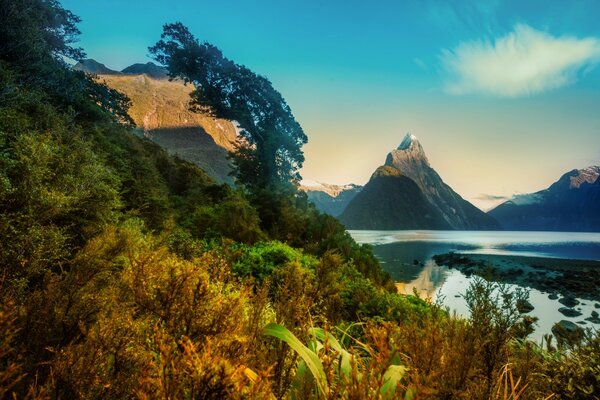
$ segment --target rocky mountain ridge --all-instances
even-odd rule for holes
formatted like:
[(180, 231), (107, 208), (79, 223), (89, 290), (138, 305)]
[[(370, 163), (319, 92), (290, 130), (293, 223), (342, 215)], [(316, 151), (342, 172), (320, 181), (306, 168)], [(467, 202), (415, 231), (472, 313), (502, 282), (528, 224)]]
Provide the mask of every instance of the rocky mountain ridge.
[(586, 168), (572, 170), (564, 174), (554, 183), (546, 189), (534, 193), (515, 196), (487, 213), (498, 220), (503, 228), (509, 230), (572, 231), (600, 231), (600, 166), (591, 166)]
[(120, 71), (117, 71), (109, 68), (105, 65), (93, 59), (86, 59), (76, 63), (73, 67), (74, 70), (82, 71), (89, 74), (98, 75), (140, 75), (144, 74), (155, 79), (168, 79), (168, 72), (166, 68), (158, 66), (152, 62), (142, 63), (136, 63), (127, 67)]
[(384, 165), (377, 169), (365, 187), (350, 203), (339, 219), (350, 229), (443, 229), (466, 230), (490, 230), (499, 229), (498, 222), (465, 200), (447, 185), (430, 165), (422, 146), (414, 135), (408, 133), (403, 139), (399, 147), (388, 154)]

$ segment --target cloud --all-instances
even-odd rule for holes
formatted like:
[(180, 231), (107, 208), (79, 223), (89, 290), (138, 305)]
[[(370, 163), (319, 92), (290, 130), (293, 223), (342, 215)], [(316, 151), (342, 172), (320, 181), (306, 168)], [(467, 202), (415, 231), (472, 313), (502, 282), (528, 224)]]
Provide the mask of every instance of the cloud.
[(498, 195), (480, 194), (479, 196), (475, 197), (477, 200), (490, 201), (500, 201), (507, 200), (511, 197)]
[(519, 24), (508, 34), (493, 41), (476, 41), (463, 43), (453, 50), (442, 50), (441, 62), (449, 75), (444, 90), (448, 93), (458, 95), (477, 93), (503, 97), (518, 97), (539, 93), (564, 86), (576, 81), (579, 71), (592, 69), (600, 60), (600, 40), (593, 37), (580, 39), (572, 37), (556, 37), (523, 24)]
[(427, 70), (427, 66), (424, 61), (419, 58), (413, 58), (413, 61), (419, 68), (423, 70)]

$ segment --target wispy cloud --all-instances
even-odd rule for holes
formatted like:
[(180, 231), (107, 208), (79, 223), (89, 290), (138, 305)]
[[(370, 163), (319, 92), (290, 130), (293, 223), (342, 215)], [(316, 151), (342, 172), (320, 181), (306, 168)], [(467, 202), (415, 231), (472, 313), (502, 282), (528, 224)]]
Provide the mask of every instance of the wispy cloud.
[(475, 196), (470, 199), (474, 204), (484, 211), (488, 211), (494, 208), (500, 204), (503, 203), (511, 198), (511, 196), (494, 195), (486, 194), (481, 194), (476, 196)]
[(458, 95), (473, 93), (479, 93), (503, 97), (517, 97), (539, 93), (564, 86), (575, 81), (580, 71), (592, 68), (600, 61), (600, 40), (593, 37), (579, 39), (574, 37), (556, 37), (523, 24), (518, 24), (511, 33), (491, 41), (464, 42), (452, 50), (443, 50), (441, 57), (442, 63), (448, 74), (448, 79), (444, 88), (447, 93)]
[(498, 195), (481, 194), (480, 195), (476, 197), (476, 199), (486, 201), (502, 201), (507, 200), (511, 197)]
[(427, 70), (428, 68), (424, 61), (419, 58), (413, 58), (413, 62), (421, 69), (423, 70)]

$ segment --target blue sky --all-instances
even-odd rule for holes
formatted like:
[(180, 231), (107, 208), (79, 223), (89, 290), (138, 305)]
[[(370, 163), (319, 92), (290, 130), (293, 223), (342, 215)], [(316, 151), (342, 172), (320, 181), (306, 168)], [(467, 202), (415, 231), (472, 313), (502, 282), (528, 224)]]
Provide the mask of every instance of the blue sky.
[(147, 47), (158, 40), (163, 23), (181, 21), (199, 38), (215, 44), (230, 58), (269, 78), (289, 103), (309, 137), (303, 177), (329, 183), (364, 183), (408, 131), (414, 133), (423, 145), (431, 163), (446, 182), (466, 198), (485, 209), (492, 205), (487, 196), (506, 196), (543, 189), (568, 170), (600, 163), (600, 23), (600, 3), (596, 1), (456, 1), (410, 0), (406, 1), (274, 0), (169, 1), (63, 0), (63, 5), (82, 18), (80, 44), (91, 57), (117, 70), (134, 63), (147, 61)]

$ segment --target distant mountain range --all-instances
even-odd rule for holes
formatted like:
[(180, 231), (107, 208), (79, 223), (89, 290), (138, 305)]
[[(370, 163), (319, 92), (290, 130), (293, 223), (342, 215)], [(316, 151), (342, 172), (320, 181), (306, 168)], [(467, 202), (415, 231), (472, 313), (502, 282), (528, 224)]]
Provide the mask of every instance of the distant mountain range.
[(436, 171), (431, 168), (421, 145), (414, 135), (406, 134), (399, 147), (388, 154), (384, 165), (378, 168), (362, 191), (356, 195), (340, 216), (340, 220), (350, 229), (369, 229), (380, 230), (403, 229), (442, 229), (465, 230), (494, 230), (500, 227), (497, 221), (465, 200), (444, 183)]
[(352, 199), (362, 190), (362, 186), (353, 184), (343, 185), (335, 185), (309, 181), (302, 181), (300, 189), (306, 192), (309, 199), (316, 207), (320, 211), (335, 217), (339, 216), (344, 210)]
[(157, 65), (151, 62), (145, 63), (146, 64), (138, 63), (134, 64), (120, 71), (113, 70), (107, 67), (103, 64), (93, 59), (86, 59), (79, 62), (73, 66), (73, 69), (96, 75), (140, 75), (144, 74), (155, 79), (164, 79), (168, 78), (168, 71), (164, 68)]
[(232, 151), (237, 137), (237, 130), (232, 122), (214, 118), (207, 114), (193, 112), (189, 110), (189, 95), (194, 87), (177, 80), (169, 81), (165, 69), (152, 63), (135, 64), (124, 69), (120, 72), (112, 70), (91, 58), (76, 64), (73, 68), (95, 75), (110, 87), (123, 93), (131, 99), (132, 105), (129, 112), (137, 127), (140, 134), (159, 144), (170, 152), (201, 167), (207, 174), (220, 183), (233, 183), (233, 179), (229, 174), (232, 169), (227, 158), (228, 151)]
[(600, 170), (600, 166), (593, 166), (583, 169), (575, 169), (561, 176), (559, 180), (546, 189), (530, 194), (518, 195), (496, 207), (488, 213), (499, 221), (503, 229), (510, 230), (553, 231), (600, 231)]

